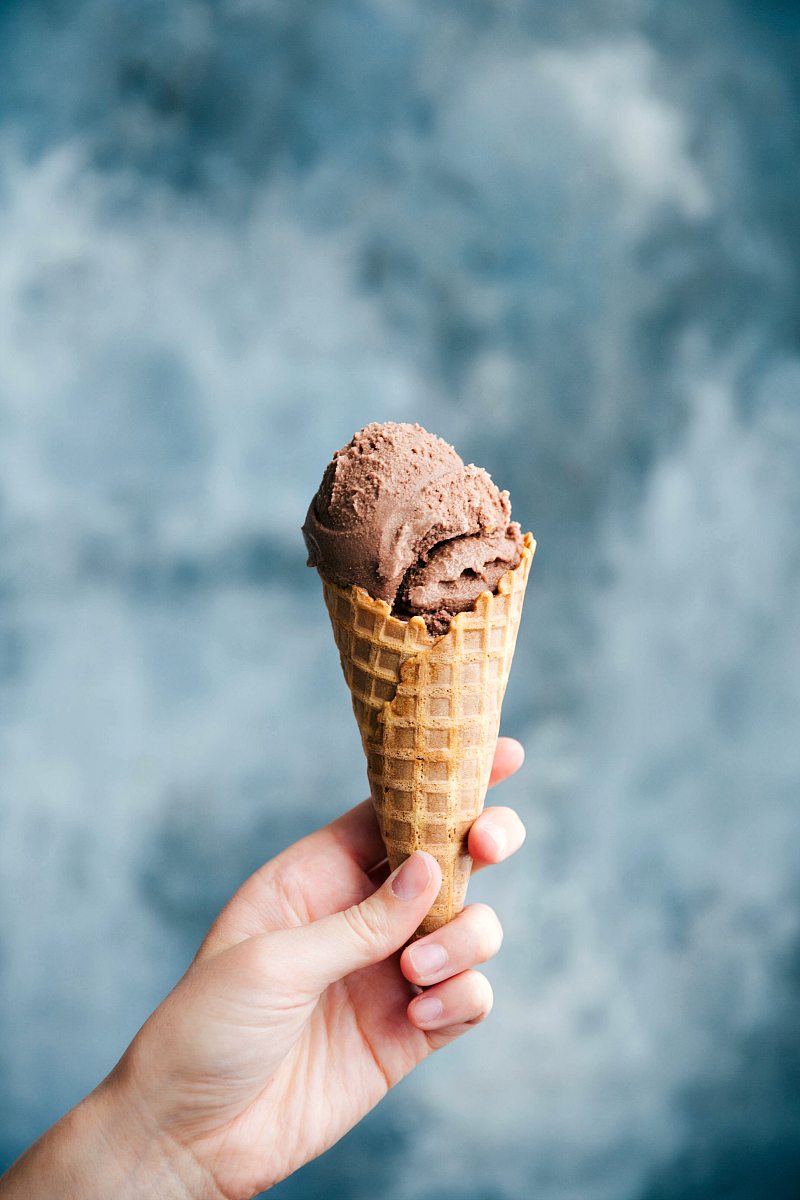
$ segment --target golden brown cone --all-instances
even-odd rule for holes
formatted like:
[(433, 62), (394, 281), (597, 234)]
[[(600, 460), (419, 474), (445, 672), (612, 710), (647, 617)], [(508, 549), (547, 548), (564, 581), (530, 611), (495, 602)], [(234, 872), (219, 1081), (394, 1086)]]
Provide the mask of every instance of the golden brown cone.
[(463, 908), (472, 862), (467, 850), (468, 830), (483, 808), (499, 727), (501, 706), (513, 656), (526, 586), (536, 543), (528, 532), (519, 565), (502, 576), (495, 593), (482, 592), (471, 611), (455, 614), (445, 636), (430, 636), (420, 615), (405, 621), (392, 616), (389, 605), (357, 587), (344, 589), (323, 580), (323, 589), (345, 678), (349, 687), (367, 761), (371, 791), (390, 866), (393, 870), (416, 849), (426, 850), (440, 862), (443, 887), (416, 935), (421, 936), (442, 926)]

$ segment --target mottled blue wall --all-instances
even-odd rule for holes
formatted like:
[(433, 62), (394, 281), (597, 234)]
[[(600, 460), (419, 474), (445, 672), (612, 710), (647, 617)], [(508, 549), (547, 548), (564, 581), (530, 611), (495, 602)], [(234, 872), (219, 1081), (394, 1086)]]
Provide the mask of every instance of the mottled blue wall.
[(791, 1200), (800, 1185), (799, 900), (800, 538), (800, 10), (794, 3), (581, 0), (170, 0), (5, 1), (0, 19), (0, 1148), (6, 1161), (105, 1073), (148, 1012), (180, 974), (217, 907), (263, 858), (365, 794), (364, 765), (315, 577), (305, 569), (299, 526), (329, 454), (369, 419), (419, 419), (510, 488), (516, 515), (540, 542), (504, 724), (528, 746), (527, 766), (505, 792), (527, 820), (530, 840), (516, 862), (473, 886), (505, 919), (506, 948), (490, 970), (497, 997), (492, 1021), (425, 1067), (336, 1149), (278, 1190), (283, 1197), (408, 1200)]

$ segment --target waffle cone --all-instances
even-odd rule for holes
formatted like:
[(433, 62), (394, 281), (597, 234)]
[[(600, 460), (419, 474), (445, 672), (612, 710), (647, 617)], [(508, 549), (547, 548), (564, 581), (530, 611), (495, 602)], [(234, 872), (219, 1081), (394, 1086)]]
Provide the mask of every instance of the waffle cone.
[(483, 592), (471, 611), (455, 614), (445, 635), (434, 638), (419, 615), (405, 621), (391, 615), (389, 604), (372, 598), (360, 587), (344, 589), (323, 580), (324, 595), (365, 751), (371, 792), (389, 863), (393, 870), (417, 848), (429, 852), (440, 862), (443, 882), (435, 903), (416, 933), (419, 937), (442, 926), (463, 908), (472, 862), (467, 849), (468, 830), (483, 808), (498, 733), (501, 708), (514, 651), (526, 585), (536, 543), (531, 534), (526, 534), (520, 563), (501, 578), (495, 593)]

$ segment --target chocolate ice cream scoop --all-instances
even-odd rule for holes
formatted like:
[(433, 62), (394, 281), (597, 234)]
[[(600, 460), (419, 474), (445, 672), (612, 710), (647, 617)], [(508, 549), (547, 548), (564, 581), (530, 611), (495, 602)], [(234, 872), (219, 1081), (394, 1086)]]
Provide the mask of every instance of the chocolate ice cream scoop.
[(373, 598), (385, 600), (401, 618), (422, 615), (431, 634), (446, 633), (452, 614), (471, 608), (480, 592), (494, 590), (503, 574), (519, 563), (522, 547), (520, 525), (511, 522), (508, 492), (500, 492), (484, 470), (464, 463), (453, 448), (418, 425), (390, 423), (368, 425), (334, 456), (310, 505), (303, 528), (311, 567), (316, 567), (327, 580), (342, 587), (361, 585)]

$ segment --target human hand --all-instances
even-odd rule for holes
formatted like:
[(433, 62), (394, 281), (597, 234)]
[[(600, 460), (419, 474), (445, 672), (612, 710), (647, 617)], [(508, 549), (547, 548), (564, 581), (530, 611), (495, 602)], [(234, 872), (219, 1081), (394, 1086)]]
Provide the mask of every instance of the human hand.
[[(119, 1161), (158, 1160), (162, 1184), (158, 1192), (131, 1167), (127, 1193), (246, 1200), (279, 1181), (333, 1144), (419, 1062), (481, 1021), (492, 1007), (489, 981), (470, 968), (496, 954), (503, 936), (498, 919), (487, 905), (471, 904), (446, 926), (396, 953), (406, 943), (436, 898), (442, 876), (434, 858), (419, 851), (390, 877), (371, 801), (365, 802), (268, 862), (243, 885), (216, 920), (184, 977), (142, 1028), (114, 1071), (84, 1104), (105, 1126), (104, 1141), (117, 1149)], [(476, 820), (468, 837), (475, 870), (513, 854), (525, 838), (522, 823), (510, 808), (489, 808)], [(517, 742), (499, 738), (490, 783), (504, 779), (520, 767), (524, 753)]]

